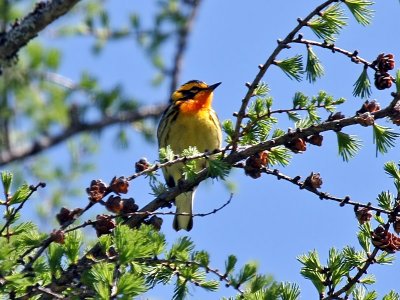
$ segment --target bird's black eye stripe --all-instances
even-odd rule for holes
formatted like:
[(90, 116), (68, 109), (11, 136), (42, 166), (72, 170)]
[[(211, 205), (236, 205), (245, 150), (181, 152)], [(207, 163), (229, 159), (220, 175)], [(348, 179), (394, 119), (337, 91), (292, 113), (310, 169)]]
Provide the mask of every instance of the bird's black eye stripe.
[(181, 91), (183, 96), (182, 100), (193, 99), (196, 93), (195, 93), (190, 90), (185, 90)]

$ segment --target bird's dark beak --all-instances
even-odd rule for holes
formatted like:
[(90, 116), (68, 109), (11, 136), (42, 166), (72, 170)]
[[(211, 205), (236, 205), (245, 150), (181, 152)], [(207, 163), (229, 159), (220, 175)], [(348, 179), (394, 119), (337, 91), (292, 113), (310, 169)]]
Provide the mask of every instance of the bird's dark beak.
[(208, 86), (208, 88), (207, 89), (212, 91), (218, 87), (222, 82), (217, 82), (219, 83), (216, 83), (212, 85)]

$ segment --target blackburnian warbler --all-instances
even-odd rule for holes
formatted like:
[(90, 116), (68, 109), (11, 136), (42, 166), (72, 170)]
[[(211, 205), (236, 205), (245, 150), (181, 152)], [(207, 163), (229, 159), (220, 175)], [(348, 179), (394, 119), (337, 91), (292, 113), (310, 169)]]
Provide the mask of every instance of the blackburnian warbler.
[[(221, 83), (220, 82), (209, 86), (204, 82), (196, 80), (192, 80), (184, 84), (175, 91), (171, 96), (171, 103), (164, 113), (159, 124), (157, 135), (160, 148), (164, 148), (169, 145), (174, 154), (181, 155), (183, 150), (187, 149), (191, 146), (195, 146), (199, 152), (211, 151), (221, 147), (222, 134), (219, 120), (215, 112), (212, 108), (213, 92)], [(173, 228), (177, 231), (183, 229), (189, 231), (192, 229), (193, 223), (192, 213), (194, 190), (179, 194), (175, 199), (176, 211), (176, 215), (173, 222)], [(163, 169), (164, 176), (169, 187), (173, 187), (177, 185), (183, 174), (183, 163), (178, 163)], [(205, 159), (197, 160), (197, 167), (198, 171), (205, 167)], [(189, 215), (178, 215), (185, 213)]]

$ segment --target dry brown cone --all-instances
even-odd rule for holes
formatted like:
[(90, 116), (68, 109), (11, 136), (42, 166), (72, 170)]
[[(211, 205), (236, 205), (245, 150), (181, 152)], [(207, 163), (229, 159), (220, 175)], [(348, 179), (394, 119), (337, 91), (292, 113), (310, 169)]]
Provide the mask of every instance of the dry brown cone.
[(322, 179), (320, 175), (320, 173), (316, 173), (312, 172), (305, 180), (303, 185), (306, 187), (309, 187), (313, 189), (317, 189), (321, 187), (323, 183)]
[(111, 182), (110, 186), (110, 190), (117, 194), (125, 194), (128, 192), (129, 182), (126, 177), (120, 176), (122, 177), (114, 177)]
[(143, 171), (149, 168), (150, 167), (150, 163), (148, 162), (146, 158), (141, 158), (140, 160), (135, 163), (135, 172), (138, 173)]
[(305, 140), (301, 138), (294, 138), (294, 139), (285, 144), (285, 147), (289, 149), (295, 153), (300, 153), (306, 151), (307, 147)]
[(104, 196), (107, 191), (107, 185), (101, 180), (92, 180), (89, 188), (86, 189), (86, 191), (89, 196), (89, 200), (92, 202), (99, 202)]
[(64, 244), (65, 240), (65, 232), (62, 230), (53, 230), (51, 234), (50, 235), (53, 242), (60, 244)]
[(363, 224), (370, 221), (372, 217), (372, 215), (369, 209), (364, 207), (362, 208), (356, 208), (355, 210), (355, 214), (357, 219), (360, 224)]
[(311, 136), (310, 135), (307, 139), (307, 142), (313, 145), (318, 146), (322, 146), (323, 138), (323, 136), (319, 134), (315, 134)]
[(93, 226), (94, 226), (95, 229), (98, 237), (102, 235), (111, 233), (114, 228), (115, 228), (116, 224), (115, 220), (111, 218), (107, 215), (103, 214), (101, 215), (97, 215), (96, 220), (96, 221)]
[(121, 212), (123, 208), (123, 200), (118, 196), (110, 195), (105, 204), (106, 208), (110, 211), (117, 214)]
[(267, 166), (268, 164), (268, 152), (266, 151), (262, 151), (264, 152), (257, 153), (251, 156), (246, 160), (244, 170), (246, 175), (247, 175), (255, 179), (259, 178), (261, 175), (261, 168)]
[(371, 235), (372, 239), (372, 244), (376, 247), (389, 253), (393, 253), (396, 251), (400, 250), (400, 238), (394, 234), (386, 230), (385, 229), (384, 227), (380, 225), (373, 231)]

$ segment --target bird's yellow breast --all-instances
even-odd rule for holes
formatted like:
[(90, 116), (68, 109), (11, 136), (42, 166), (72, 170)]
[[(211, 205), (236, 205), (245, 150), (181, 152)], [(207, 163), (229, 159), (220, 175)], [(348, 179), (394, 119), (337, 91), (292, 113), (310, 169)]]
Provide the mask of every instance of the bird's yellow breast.
[(181, 154), (183, 150), (188, 148), (190, 146), (195, 146), (199, 152), (204, 152), (207, 150), (213, 150), (221, 147), (221, 131), (218, 119), (214, 111), (209, 108), (203, 108), (195, 112), (180, 112), (174, 123), (172, 123), (168, 134), (169, 136), (167, 143), (168, 143), (175, 154)]

